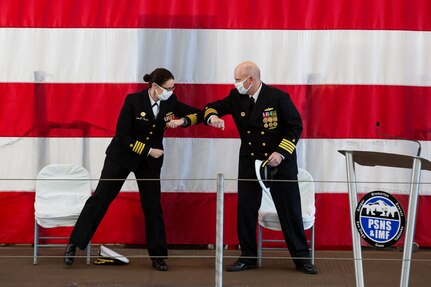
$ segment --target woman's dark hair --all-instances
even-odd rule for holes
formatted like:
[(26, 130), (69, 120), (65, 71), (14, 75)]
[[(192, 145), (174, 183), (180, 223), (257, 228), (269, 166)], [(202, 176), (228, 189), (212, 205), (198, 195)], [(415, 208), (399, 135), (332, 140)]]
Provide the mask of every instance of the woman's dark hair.
[(169, 70), (162, 68), (158, 68), (149, 74), (145, 74), (143, 78), (144, 81), (149, 83), (150, 87), (152, 84), (153, 83), (155, 83), (160, 86), (164, 84), (167, 81), (171, 79), (174, 80), (174, 76), (173, 75)]

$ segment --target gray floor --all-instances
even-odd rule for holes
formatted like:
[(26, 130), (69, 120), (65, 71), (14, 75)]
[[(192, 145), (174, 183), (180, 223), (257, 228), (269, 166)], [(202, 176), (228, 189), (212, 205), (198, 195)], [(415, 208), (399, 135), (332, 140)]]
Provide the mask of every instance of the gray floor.
[[(65, 266), (62, 261), (63, 248), (46, 248), (41, 250), (38, 265), (33, 265), (33, 250), (31, 246), (0, 246), (0, 286), (106, 286), (110, 287), (135, 286), (215, 286), (216, 279), (215, 268), (215, 251), (204, 249), (170, 249), (170, 257), (167, 261), (171, 270), (167, 272), (159, 272), (152, 268), (145, 249), (135, 248), (126, 248), (120, 245), (108, 245), (108, 247), (129, 258), (129, 265), (113, 266), (85, 265), (84, 252), (79, 252), (75, 264), (71, 267)], [(223, 286), (355, 286), (355, 277), (352, 251), (322, 251), (316, 250), (316, 264), (319, 269), (319, 275), (306, 275), (296, 271), (287, 251), (265, 251), (263, 264), (262, 268), (233, 273), (222, 271), (222, 278)], [(365, 286), (399, 286), (400, 278), (402, 253), (395, 249), (385, 250), (378, 250), (363, 248), (363, 265)], [(420, 248), (418, 252), (413, 253), (412, 260), (409, 286), (431, 286), (431, 250)], [(235, 250), (224, 250), (223, 265), (226, 266), (234, 261), (239, 251)], [(98, 246), (93, 246), (93, 262), (96, 258)]]

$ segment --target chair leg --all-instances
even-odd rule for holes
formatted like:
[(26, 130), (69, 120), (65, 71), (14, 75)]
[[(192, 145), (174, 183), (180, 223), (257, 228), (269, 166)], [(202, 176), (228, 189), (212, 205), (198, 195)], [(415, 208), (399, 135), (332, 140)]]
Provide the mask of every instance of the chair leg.
[(91, 261), (90, 263), (91, 257), (91, 242), (89, 242), (87, 246), (87, 251), (86, 264), (89, 265), (90, 265)]
[(258, 256), (258, 267), (261, 267), (262, 265), (262, 228), (260, 224), (258, 224)]
[(34, 232), (34, 251), (33, 264), (36, 265), (37, 265), (37, 256), (38, 252), (39, 236), (39, 228), (36, 220), (35, 219)]
[(315, 260), (315, 237), (314, 224), (311, 228), (311, 249), (312, 263), (314, 266)]

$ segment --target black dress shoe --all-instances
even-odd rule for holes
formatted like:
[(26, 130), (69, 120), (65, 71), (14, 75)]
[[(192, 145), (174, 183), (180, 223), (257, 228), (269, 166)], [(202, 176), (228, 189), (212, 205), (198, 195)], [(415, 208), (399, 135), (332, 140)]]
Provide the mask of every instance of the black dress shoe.
[(248, 269), (253, 269), (257, 268), (257, 264), (247, 263), (243, 261), (238, 260), (231, 265), (227, 266), (226, 271), (230, 272), (234, 272), (241, 271)]
[(297, 265), (296, 268), (297, 270), (302, 272), (306, 274), (317, 274), (318, 272), (316, 266), (310, 263), (305, 263), (301, 265)]
[(74, 261), (74, 257), (76, 252), (76, 245), (72, 244), (68, 244), (66, 247), (66, 249), (64, 255), (64, 263), (67, 265), (72, 265)]
[(159, 271), (168, 271), (168, 266), (165, 262), (164, 259), (153, 259), (152, 266)]

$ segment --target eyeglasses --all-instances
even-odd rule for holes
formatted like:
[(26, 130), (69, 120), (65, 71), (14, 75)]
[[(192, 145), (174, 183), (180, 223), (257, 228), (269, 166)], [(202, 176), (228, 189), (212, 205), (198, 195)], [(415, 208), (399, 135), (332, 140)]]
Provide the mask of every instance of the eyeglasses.
[(161, 86), (157, 84), (156, 84), (159, 88), (163, 89), (169, 92), (170, 91), (174, 91), (175, 90), (175, 86), (168, 88)]

